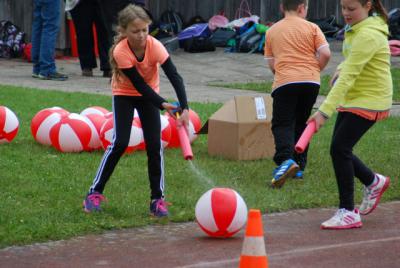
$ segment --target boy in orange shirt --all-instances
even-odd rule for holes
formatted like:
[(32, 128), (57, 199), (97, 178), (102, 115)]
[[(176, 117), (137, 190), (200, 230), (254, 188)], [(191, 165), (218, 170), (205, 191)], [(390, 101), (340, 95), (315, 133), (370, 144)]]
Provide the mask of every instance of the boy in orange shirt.
[(294, 151), (294, 145), (297, 141), (306, 127), (306, 123), (319, 92), (320, 84), (320, 72), (326, 65), (330, 58), (330, 51), (329, 46), (322, 32), (317, 25), (306, 20), (308, 5), (308, 0), (282, 0), (281, 9), (284, 13), (284, 18), (272, 26), (266, 33), (265, 56), (271, 70), (274, 74), (274, 81), (272, 87), (273, 106), (272, 129), (275, 141), (276, 152), (273, 158), (278, 167), (273, 171), (272, 187), (282, 187), (288, 177), (302, 178), (307, 159), (307, 148), (304, 153), (298, 154)]

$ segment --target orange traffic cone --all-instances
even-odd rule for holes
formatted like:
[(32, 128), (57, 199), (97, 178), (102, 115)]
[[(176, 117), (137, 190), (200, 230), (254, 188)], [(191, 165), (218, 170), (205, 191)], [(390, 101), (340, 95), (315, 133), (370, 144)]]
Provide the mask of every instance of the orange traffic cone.
[(263, 228), (260, 210), (250, 209), (248, 216), (248, 220), (242, 251), (240, 258), (239, 268), (268, 268), (268, 261), (266, 253), (263, 232)]

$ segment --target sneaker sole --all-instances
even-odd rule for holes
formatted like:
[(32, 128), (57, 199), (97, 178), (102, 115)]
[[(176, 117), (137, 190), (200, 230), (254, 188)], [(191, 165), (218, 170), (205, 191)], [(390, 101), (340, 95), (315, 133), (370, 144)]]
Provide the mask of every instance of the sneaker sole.
[(83, 202), (83, 210), (84, 212), (89, 214), (93, 212), (100, 212), (101, 210), (102, 209), (98, 209), (88, 210), (85, 205), (85, 199)]
[(168, 215), (169, 217), (168, 213), (167, 215), (159, 216), (157, 216), (152, 213), (149, 213), (150, 218), (155, 220), (159, 219), (158, 220), (164, 219), (168, 219)]
[(272, 179), (271, 184), (272, 187), (275, 188), (281, 188), (284, 184), (287, 178), (292, 177), (296, 174), (296, 172), (300, 169), (298, 165), (294, 164), (292, 164), (289, 168), (278, 180)]
[(321, 229), (326, 230), (341, 230), (357, 228), (361, 228), (362, 227), (362, 223), (361, 221), (350, 225), (342, 226), (325, 226), (321, 225)]
[(388, 177), (386, 177), (387, 179), (382, 189), (382, 190), (376, 199), (375, 204), (368, 210), (358, 212), (362, 215), (367, 215), (374, 211), (378, 205), (383, 194), (389, 186), (390, 184), (390, 178)]

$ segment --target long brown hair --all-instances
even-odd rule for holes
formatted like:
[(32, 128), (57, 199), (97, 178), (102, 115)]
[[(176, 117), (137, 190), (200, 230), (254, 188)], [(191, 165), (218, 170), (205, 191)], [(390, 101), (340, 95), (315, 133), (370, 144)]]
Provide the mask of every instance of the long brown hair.
[(136, 5), (130, 4), (123, 9), (123, 10), (119, 12), (118, 17), (118, 21), (117, 34), (114, 38), (113, 44), (109, 51), (109, 55), (110, 63), (112, 70), (117, 76), (121, 74), (120, 70), (118, 69), (117, 64), (114, 58), (113, 53), (115, 48), (119, 42), (127, 37), (121, 32), (122, 29), (127, 30), (128, 24), (136, 19), (140, 19), (149, 24), (151, 24), (152, 20), (149, 16), (148, 12), (145, 11), (143, 7)]
[(386, 23), (387, 21), (388, 23), (388, 14), (381, 1), (379, 0), (358, 0), (363, 6), (367, 4), (367, 2), (371, 2), (372, 3), (372, 7), (369, 13), (370, 16), (375, 12), (382, 16)]

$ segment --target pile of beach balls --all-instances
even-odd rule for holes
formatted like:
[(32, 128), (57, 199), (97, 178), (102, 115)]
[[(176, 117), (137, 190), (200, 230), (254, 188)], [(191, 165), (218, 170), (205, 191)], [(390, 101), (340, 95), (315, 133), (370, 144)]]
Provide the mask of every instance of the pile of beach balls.
[[(105, 149), (112, 143), (113, 137), (113, 113), (102, 107), (98, 106), (93, 106), (85, 109), (79, 113), (72, 113), (60, 107), (45, 108), (36, 113), (31, 122), (31, 132), (34, 139), (40, 144), (52, 146), (61, 152), (74, 152), (91, 151), (101, 149)], [(163, 147), (179, 147), (180, 145), (175, 119), (170, 116), (167, 114), (160, 114), (161, 126), (161, 136)], [(144, 150), (146, 147), (144, 140), (140, 119), (135, 110), (132, 123), (129, 144), (125, 153), (131, 153), (137, 150)], [(190, 110), (189, 138), (192, 143), (197, 137), (196, 133), (201, 129), (201, 121), (196, 112)]]
[(16, 115), (12, 110), (7, 107), (3, 106), (0, 106), (0, 144), (6, 143), (10, 143), (16, 136), (18, 132), (19, 128), (19, 121)]

